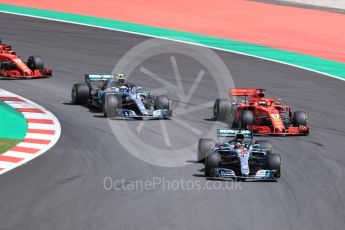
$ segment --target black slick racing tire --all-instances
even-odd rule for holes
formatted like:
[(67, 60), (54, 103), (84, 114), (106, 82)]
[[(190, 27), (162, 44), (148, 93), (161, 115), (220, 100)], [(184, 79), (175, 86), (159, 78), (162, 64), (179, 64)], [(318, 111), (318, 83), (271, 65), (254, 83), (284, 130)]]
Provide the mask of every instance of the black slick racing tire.
[(74, 84), (72, 88), (71, 95), (71, 100), (73, 104), (86, 104), (88, 100), (90, 95), (90, 91), (88, 86), (85, 84)]
[(279, 177), (280, 179), (281, 173), (281, 158), (279, 154), (274, 154), (276, 153), (269, 155), (268, 164), (268, 168), (271, 170), (275, 170), (276, 172), (274, 176), (274, 177), (278, 179)]
[(293, 115), (293, 126), (297, 127), (302, 126), (306, 126), (307, 124), (307, 116), (304, 112), (300, 111), (295, 111)]
[(28, 58), (27, 65), (32, 71), (37, 70), (43, 71), (44, 69), (44, 63), (41, 57), (39, 56), (31, 56)]
[(240, 123), (240, 128), (245, 129), (246, 129), (248, 125), (253, 125), (254, 123), (254, 117), (253, 113), (249, 110), (244, 110), (241, 112)]
[(220, 163), (221, 158), (219, 153), (218, 152), (214, 152), (206, 156), (205, 163), (205, 176), (208, 177), (214, 177), (218, 176), (218, 170)]
[(160, 96), (156, 96), (154, 102), (154, 106), (156, 110), (161, 109), (169, 109), (169, 100), (167, 96), (165, 95), (158, 95)]
[(105, 96), (104, 113), (105, 117), (112, 118), (117, 116), (116, 110), (119, 108), (119, 101), (116, 95), (110, 94), (106, 94)]
[(215, 104), (214, 102), (213, 112), (213, 116), (215, 120), (221, 121), (225, 121), (228, 119), (230, 119), (230, 113), (231, 107), (229, 101), (230, 100), (222, 99), (216, 99)]
[(216, 142), (212, 139), (201, 138), (198, 142), (197, 157), (198, 162), (203, 163), (205, 163), (205, 159), (207, 155), (208, 152), (209, 154), (210, 149), (216, 145)]

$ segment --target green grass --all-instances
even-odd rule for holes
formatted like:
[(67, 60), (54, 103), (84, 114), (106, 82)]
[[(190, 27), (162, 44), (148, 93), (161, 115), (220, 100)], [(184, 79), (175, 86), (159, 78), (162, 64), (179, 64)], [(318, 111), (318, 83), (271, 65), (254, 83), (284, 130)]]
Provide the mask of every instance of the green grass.
[(20, 142), (20, 140), (14, 139), (6, 139), (0, 138), (0, 154), (5, 152), (9, 149), (13, 147)]

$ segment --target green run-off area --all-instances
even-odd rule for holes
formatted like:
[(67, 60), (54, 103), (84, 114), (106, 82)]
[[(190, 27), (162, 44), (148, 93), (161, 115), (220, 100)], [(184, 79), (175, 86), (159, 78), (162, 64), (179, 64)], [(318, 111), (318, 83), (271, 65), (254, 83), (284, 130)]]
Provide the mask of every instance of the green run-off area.
[(1, 101), (0, 102), (0, 153), (2, 153), (8, 149), (15, 145), (21, 140), (24, 138), (27, 132), (28, 125), (24, 117), (21, 113), (5, 103)]

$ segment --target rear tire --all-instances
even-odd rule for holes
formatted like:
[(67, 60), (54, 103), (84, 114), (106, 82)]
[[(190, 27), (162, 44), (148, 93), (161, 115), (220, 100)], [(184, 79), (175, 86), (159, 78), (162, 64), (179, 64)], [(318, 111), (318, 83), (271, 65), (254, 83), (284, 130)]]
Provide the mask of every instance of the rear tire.
[(105, 98), (104, 111), (105, 117), (110, 117), (108, 118), (116, 117), (116, 109), (118, 109), (119, 105), (119, 101), (117, 97), (115, 95), (111, 94), (107, 94), (106, 96), (105, 94)]
[(302, 125), (303, 126), (307, 125), (307, 116), (304, 112), (300, 111), (295, 111), (293, 115), (293, 126), (298, 127)]
[(266, 140), (258, 140), (254, 142), (256, 143), (254, 144), (259, 144), (260, 146), (260, 148), (265, 149), (267, 149), (268, 154), (272, 154), (272, 148), (273, 150), (272, 143), (270, 141)]
[(231, 107), (229, 101), (225, 99), (216, 99), (215, 104), (214, 102), (213, 112), (213, 116), (215, 120), (221, 121), (225, 121), (228, 119), (230, 119), (230, 115)]
[(214, 177), (218, 176), (218, 173), (217, 168), (219, 168), (220, 160), (221, 158), (219, 153), (218, 152), (214, 152), (210, 154), (206, 157), (205, 164), (205, 176), (208, 177)]
[(72, 88), (71, 95), (71, 99), (73, 104), (86, 104), (87, 100), (88, 101), (90, 94), (90, 92), (89, 87), (85, 84), (74, 84)]
[(270, 170), (274, 170), (276, 171), (275, 175), (274, 175), (276, 179), (280, 178), (281, 174), (281, 158), (279, 154), (272, 154), (269, 156), (268, 163), (268, 167)]
[(156, 96), (154, 102), (154, 106), (156, 110), (161, 109), (169, 109), (169, 100), (167, 96), (165, 95), (158, 95), (160, 96)]
[(240, 128), (245, 129), (246, 129), (248, 125), (253, 125), (254, 123), (254, 116), (252, 112), (248, 110), (244, 110), (241, 112), (240, 123)]
[(210, 139), (201, 138), (198, 142), (197, 157), (198, 162), (206, 164), (205, 163), (205, 159), (207, 155), (207, 154), (210, 150), (210, 149), (216, 145), (216, 142), (214, 140)]
[(27, 65), (32, 71), (37, 70), (43, 71), (44, 69), (44, 63), (41, 57), (39, 56), (31, 56), (28, 58)]

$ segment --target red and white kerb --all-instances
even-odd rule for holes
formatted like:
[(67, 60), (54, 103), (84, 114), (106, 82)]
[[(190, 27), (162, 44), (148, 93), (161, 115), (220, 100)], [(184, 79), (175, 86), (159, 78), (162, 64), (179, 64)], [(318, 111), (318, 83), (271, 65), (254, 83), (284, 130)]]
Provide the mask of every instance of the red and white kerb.
[(44, 153), (56, 144), (61, 134), (61, 127), (59, 122), (53, 114), (41, 106), (27, 99), (4, 90), (0, 89), (0, 99), (23, 114), (28, 124), (28, 129), (26, 135), (23, 140), (14, 147), (6, 152), (0, 155), (0, 174), (7, 172), (31, 160)]

